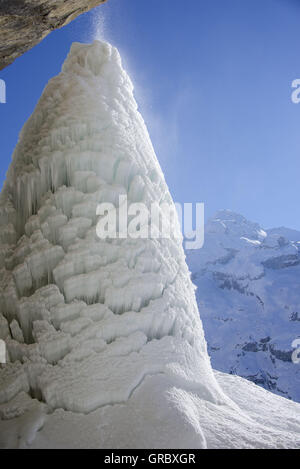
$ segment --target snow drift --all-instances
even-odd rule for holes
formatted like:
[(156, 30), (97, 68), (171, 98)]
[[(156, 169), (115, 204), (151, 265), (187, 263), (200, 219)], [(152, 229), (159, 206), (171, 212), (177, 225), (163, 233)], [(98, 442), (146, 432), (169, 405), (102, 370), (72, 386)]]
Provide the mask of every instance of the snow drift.
[(0, 443), (2, 447), (25, 447), (40, 448), (63, 447), (142, 448), (295, 447), (300, 444), (300, 406), (268, 393), (243, 380), (219, 374), (215, 376), (211, 368), (194, 292), (180, 241), (175, 239), (99, 239), (96, 235), (96, 208), (99, 202), (116, 202), (120, 194), (127, 194), (129, 201), (161, 204), (172, 201), (142, 118), (137, 109), (130, 80), (123, 69), (118, 51), (107, 43), (96, 42), (91, 45), (74, 44), (60, 74), (49, 82), (33, 114), (22, 130), (0, 199), (1, 247), (0, 337), (6, 340), (8, 364), (2, 366), (0, 376)]

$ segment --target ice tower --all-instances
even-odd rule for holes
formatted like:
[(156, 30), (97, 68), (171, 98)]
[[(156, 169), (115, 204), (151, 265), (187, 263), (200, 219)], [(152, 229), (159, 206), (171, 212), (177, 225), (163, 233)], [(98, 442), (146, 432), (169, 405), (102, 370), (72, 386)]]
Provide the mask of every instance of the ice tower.
[[(108, 44), (96, 41), (91, 45), (74, 44), (60, 74), (49, 82), (34, 112), (21, 133), (0, 199), (0, 287), (0, 337), (6, 341), (8, 363), (0, 368), (0, 444), (4, 447), (101, 447), (105, 448), (164, 447), (200, 448), (211, 447), (260, 447), (263, 437), (265, 447), (296, 445), (300, 427), (275, 428), (267, 414), (268, 425), (248, 414), (241, 401), (237, 404), (222, 391), (218, 382), (226, 380), (221, 375), (216, 379), (211, 367), (191, 281), (180, 240), (170, 239), (99, 239), (96, 233), (97, 205), (102, 202), (118, 203), (119, 195), (127, 195), (128, 201), (152, 204), (173, 203), (142, 118), (137, 109), (131, 81), (123, 69), (118, 51)], [(232, 385), (239, 397), (257, 392), (253, 385), (235, 379)], [(277, 406), (287, 417), (300, 413), (299, 407), (282, 399)], [(266, 414), (268, 392), (259, 401), (266, 401)]]

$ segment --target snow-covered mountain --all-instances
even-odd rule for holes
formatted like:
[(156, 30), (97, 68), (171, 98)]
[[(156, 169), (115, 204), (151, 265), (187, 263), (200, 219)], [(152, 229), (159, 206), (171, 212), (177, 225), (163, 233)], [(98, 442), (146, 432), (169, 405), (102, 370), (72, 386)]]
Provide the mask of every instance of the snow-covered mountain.
[(0, 312), (0, 337), (6, 341), (8, 363), (0, 367), (0, 447), (68, 448), (283, 448), (300, 446), (300, 405), (274, 395), (241, 378), (212, 372), (194, 292), (180, 238), (98, 238), (97, 233), (97, 207), (100, 202), (117, 204), (120, 194), (129, 196), (127, 201), (162, 207), (173, 203), (143, 120), (137, 108), (130, 79), (123, 69), (118, 51), (109, 44), (96, 41), (93, 45), (74, 44), (60, 74), (49, 82), (33, 114), (22, 131), (0, 200)]
[(197, 291), (196, 295), (208, 345), (213, 367), (219, 370), (244, 377), (275, 393), (300, 402), (300, 365), (292, 363), (293, 341), (300, 337), (300, 232), (285, 228), (263, 230), (260, 226), (229, 210), (222, 210), (206, 223), (204, 248), (187, 252), (187, 259)]

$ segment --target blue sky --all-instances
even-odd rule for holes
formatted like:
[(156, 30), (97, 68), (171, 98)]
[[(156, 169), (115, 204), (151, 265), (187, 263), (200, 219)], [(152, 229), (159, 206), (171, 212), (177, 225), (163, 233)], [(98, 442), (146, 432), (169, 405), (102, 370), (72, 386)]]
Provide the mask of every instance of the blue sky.
[(94, 37), (106, 39), (118, 47), (136, 88), (136, 96), (173, 197), (178, 202), (205, 202), (207, 216), (222, 208), (229, 208), (267, 227), (283, 225), (300, 230), (299, 191), (300, 161), (300, 106), (291, 102), (291, 82), (300, 76), (300, 3), (296, 0), (147, 0), (108, 0), (107, 4), (82, 16), (66, 27), (53, 33), (37, 46), (0, 73), (7, 85), (7, 104), (0, 104), (1, 139), (0, 181), (2, 185), (20, 129), (33, 110), (48, 80), (58, 73), (73, 41), (91, 42)]

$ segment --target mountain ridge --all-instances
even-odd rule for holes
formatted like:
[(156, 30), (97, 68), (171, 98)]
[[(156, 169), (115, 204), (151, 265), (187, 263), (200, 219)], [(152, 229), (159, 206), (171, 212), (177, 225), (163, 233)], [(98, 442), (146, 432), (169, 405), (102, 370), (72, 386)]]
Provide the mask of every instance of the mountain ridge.
[(300, 402), (300, 371), (298, 366), (292, 362), (293, 341), (300, 336), (300, 289), (300, 232), (284, 227), (264, 229), (257, 223), (249, 221), (241, 215), (229, 210), (220, 210), (206, 223), (204, 247), (200, 250), (187, 251), (187, 261), (192, 274), (192, 279), (197, 287), (196, 295), (213, 367), (223, 372), (239, 375), (279, 395)]

